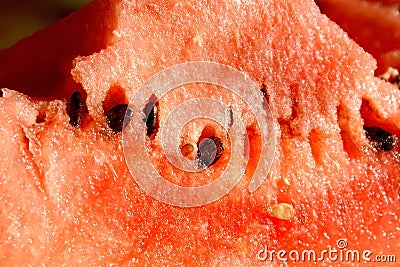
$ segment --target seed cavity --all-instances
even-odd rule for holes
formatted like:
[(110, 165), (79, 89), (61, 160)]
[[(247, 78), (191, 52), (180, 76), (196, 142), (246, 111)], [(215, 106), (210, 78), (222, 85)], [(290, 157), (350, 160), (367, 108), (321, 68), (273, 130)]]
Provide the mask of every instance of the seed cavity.
[(124, 103), (129, 103), (129, 99), (126, 96), (125, 91), (126, 91), (123, 87), (118, 84), (112, 84), (108, 90), (102, 103), (103, 110), (106, 111), (110, 110), (113, 107), (119, 104)]
[(224, 145), (221, 139), (217, 137), (213, 136), (207, 138), (205, 138), (200, 141), (198, 145), (197, 157), (198, 161), (198, 165), (200, 168), (203, 167), (208, 167), (214, 164), (219, 160), (222, 155), (224, 151)]
[(377, 150), (385, 151), (389, 151), (393, 149), (396, 146), (398, 139), (397, 137), (382, 129), (378, 127), (373, 127), (365, 126), (363, 127), (366, 133), (366, 136), (370, 141), (373, 147)]
[(36, 123), (41, 123), (45, 122), (46, 119), (46, 115), (48, 104), (47, 102), (44, 102), (40, 107), (38, 110), (38, 114), (36, 118)]
[(132, 117), (132, 110), (129, 108), (127, 104), (118, 104), (109, 110), (106, 115), (108, 126), (112, 129), (114, 133), (118, 133), (122, 131), (129, 123)]
[(151, 137), (155, 135), (157, 133), (159, 126), (159, 118), (158, 114), (159, 110), (159, 106), (157, 97), (153, 94), (150, 98), (148, 103), (144, 107), (143, 111), (147, 117), (143, 120), (146, 124), (147, 130), (147, 136)]
[(70, 118), (70, 124), (74, 126), (78, 126), (80, 125), (82, 121), (82, 117), (84, 106), (82, 95), (80, 92), (76, 91), (71, 96), (69, 105), (68, 114)]
[(270, 209), (269, 214), (273, 217), (283, 220), (289, 220), (293, 218), (295, 213), (292, 205), (285, 203), (280, 203), (273, 205)]

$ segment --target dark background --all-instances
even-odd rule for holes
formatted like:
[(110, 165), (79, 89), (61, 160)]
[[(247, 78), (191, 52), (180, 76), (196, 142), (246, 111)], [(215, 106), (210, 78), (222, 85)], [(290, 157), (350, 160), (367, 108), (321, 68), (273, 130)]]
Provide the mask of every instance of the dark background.
[(66, 16), (70, 13), (81, 8), (85, 4), (92, 0), (0, 0), (0, 49), (9, 47), (19, 40), (30, 35), (39, 29), (45, 28), (45, 27)]

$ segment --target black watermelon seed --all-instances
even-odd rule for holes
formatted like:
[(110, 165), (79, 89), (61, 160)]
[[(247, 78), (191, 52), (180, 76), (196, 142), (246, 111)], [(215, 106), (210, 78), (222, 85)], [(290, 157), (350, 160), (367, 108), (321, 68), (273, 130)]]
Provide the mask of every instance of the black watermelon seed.
[(143, 110), (143, 111), (146, 115), (146, 117), (144, 120), (146, 124), (147, 130), (147, 136), (153, 136), (157, 133), (159, 126), (159, 116), (158, 118), (159, 107), (158, 102), (155, 96), (153, 95), (150, 99), (150, 100), (145, 106)]
[(266, 85), (263, 83), (260, 90), (261, 90), (262, 93), (265, 99), (267, 96), (267, 94)]
[(0, 88), (0, 97), (3, 97), (3, 92)]
[(224, 151), (224, 145), (221, 139), (217, 137), (213, 136), (204, 139), (199, 142), (197, 154), (198, 162), (199, 167), (208, 167), (214, 164), (219, 160), (222, 155)]
[[(132, 111), (128, 106), (127, 104), (118, 104), (109, 110), (106, 115), (108, 126), (112, 129), (114, 133), (118, 133), (122, 131), (129, 123), (132, 117)], [(125, 119), (126, 116), (126, 121)]]
[(84, 105), (83, 99), (81, 93), (77, 91), (71, 95), (69, 107), (68, 114), (70, 118), (70, 124), (74, 126), (78, 126), (81, 124), (82, 120), (82, 116)]
[(378, 127), (371, 127), (365, 126), (363, 127), (366, 132), (366, 137), (371, 141), (374, 148), (378, 150), (389, 151), (393, 149), (397, 143), (397, 137), (382, 129)]
[(269, 103), (269, 94), (268, 96), (266, 85), (263, 83), (260, 89), (266, 102)]

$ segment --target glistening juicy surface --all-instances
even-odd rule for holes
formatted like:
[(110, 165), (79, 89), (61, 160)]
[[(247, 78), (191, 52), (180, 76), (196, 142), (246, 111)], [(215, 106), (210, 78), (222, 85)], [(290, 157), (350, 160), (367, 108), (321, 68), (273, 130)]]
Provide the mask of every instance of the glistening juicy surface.
[[(6, 91), (0, 102), (0, 119), (2, 142), (0, 167), (2, 212), (1, 231), (1, 264), (6, 265), (20, 265), (27, 263), (100, 265), (106, 263), (148, 265), (265, 265), (256, 259), (256, 253), (266, 245), (271, 249), (326, 249), (328, 245), (334, 246), (338, 238), (347, 238), (350, 248), (370, 249), (377, 253), (399, 253), (399, 146), (388, 152), (374, 151), (365, 136), (363, 125), (378, 126), (399, 137), (399, 90), (373, 77), (375, 61), (334, 24), (321, 14), (312, 1), (274, 1), (237, 3), (229, 1), (157, 2), (134, 3), (126, 1), (111, 1), (115, 16), (115, 29), (112, 45), (91, 56), (78, 58), (73, 73), (87, 93), (87, 102), (90, 115), (80, 127), (71, 127), (63, 101), (50, 102), (47, 107), (11, 91)], [(152, 75), (168, 66), (191, 60), (209, 60), (227, 64), (242, 70), (257, 82), (265, 84), (275, 122), (279, 128), (278, 144), (273, 166), (265, 184), (253, 194), (247, 193), (249, 179), (243, 179), (231, 193), (219, 201), (200, 208), (187, 209), (172, 207), (153, 200), (140, 189), (129, 174), (124, 161), (120, 134), (114, 135), (108, 132), (102, 103), (111, 88), (119, 88), (129, 100), (139, 85)], [(280, 202), (290, 203), (294, 207), (295, 216), (290, 222), (272, 218), (268, 212), (269, 207)], [(43, 122), (35, 123), (39, 110), (47, 114)], [(160, 103), (161, 113), (176, 102)], [(97, 12), (99, 2), (95, 2), (87, 12)], [(74, 25), (74, 17), (62, 22)]]

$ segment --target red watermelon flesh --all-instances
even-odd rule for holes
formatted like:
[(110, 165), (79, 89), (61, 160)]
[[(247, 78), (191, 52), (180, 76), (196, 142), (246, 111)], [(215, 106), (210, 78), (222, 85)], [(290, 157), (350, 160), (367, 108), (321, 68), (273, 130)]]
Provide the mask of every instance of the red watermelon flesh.
[[(69, 36), (68, 27), (93, 23), (92, 14), (105, 17), (103, 24), (96, 21), (100, 30), (112, 24), (116, 29), (98, 32), (100, 38), (107, 41), (107, 47), (89, 56), (79, 57), (74, 61), (73, 77), (87, 93), (88, 113), (79, 127), (70, 126), (64, 100), (41, 102), (7, 89), (0, 100), (2, 147), (0, 165), (2, 212), (1, 241), (3, 245), (0, 255), (2, 265), (60, 265), (64, 263), (71, 265), (163, 265), (208, 266), (281, 264), (276, 260), (264, 263), (256, 259), (259, 249), (314, 249), (320, 251), (336, 244), (338, 238), (347, 238), (350, 249), (370, 249), (376, 254), (399, 254), (399, 145), (388, 151), (376, 150), (366, 136), (363, 126), (377, 126), (399, 137), (399, 91), (393, 86), (373, 77), (375, 61), (333, 23), (321, 14), (312, 1), (233, 2), (229, 1), (151, 2), (134, 3), (122, 1), (110, 1), (109, 8), (104, 9), (104, 1), (95, 1), (83, 11), (58, 23), (52, 30), (43, 32), (2, 53), (11, 59), (16, 58), (34, 42), (53, 40), (55, 34)], [(279, 130), (274, 162), (266, 181), (259, 190), (249, 194), (248, 185), (257, 155), (258, 129), (251, 126), (255, 118), (247, 118), (248, 107), (241, 103), (233, 103), (235, 111), (241, 113), (253, 142), (246, 178), (225, 197), (211, 204), (195, 208), (178, 208), (161, 203), (147, 195), (133, 180), (125, 163), (120, 134), (112, 134), (108, 129), (104, 115), (110, 107), (131, 98), (140, 85), (151, 76), (169, 66), (195, 60), (215, 61), (240, 69), (258, 83), (265, 85), (274, 120)], [(186, 95), (221, 98), (229, 102), (233, 98), (225, 90), (211, 87), (194, 86)], [(275, 203), (290, 203), (295, 211), (294, 219), (287, 221), (271, 217), (268, 211)], [(163, 158), (158, 158), (159, 135), (150, 145), (153, 162), (166, 174), (170, 168)], [(160, 100), (160, 121), (184, 97), (180, 95)], [(209, 182), (229, 157), (213, 165), (210, 178), (200, 173), (194, 178)], [(36, 61), (51, 74), (60, 62)], [(18, 76), (18, 62), (2, 81)], [(188, 127), (187, 136), (196, 139), (200, 130)], [(166, 179), (184, 183), (184, 175), (170, 175)], [(71, 51), (82, 51), (78, 43), (71, 45)], [(66, 87), (54, 84), (55, 91)], [(38, 75), (37, 79), (44, 83), (45, 77)], [(294, 264), (308, 266), (309, 262)]]
[(385, 1), (369, 0), (317, 0), (316, 2), (324, 13), (344, 29), (348, 33), (350, 37), (358, 43), (368, 52), (372, 54), (378, 63), (377, 74), (381, 74), (386, 71), (389, 67), (394, 67), (400, 70), (400, 17), (399, 13), (400, 1), (396, 0)]
[[(67, 18), (43, 30), (36, 32), (30, 37), (19, 42), (11, 48), (0, 51), (0, 60), (1, 64), (0, 79), (0, 87), (13, 89), (22, 92), (31, 96), (53, 98), (68, 97), (73, 91), (82, 88), (74, 82), (70, 75), (70, 71), (73, 65), (72, 61), (76, 56), (89, 55), (99, 51), (107, 46), (113, 29), (115, 21), (113, 7), (108, 1), (100, 1), (95, 7), (91, 7), (94, 4), (88, 4), (78, 13), (72, 14)], [(75, 21), (71, 24), (67, 21)], [(98, 11), (92, 12), (94, 8)]]

